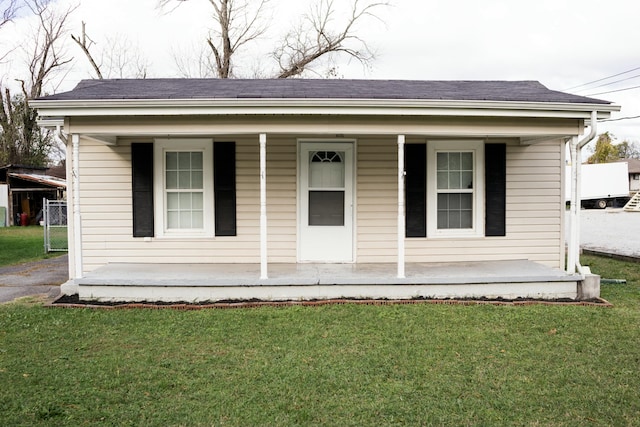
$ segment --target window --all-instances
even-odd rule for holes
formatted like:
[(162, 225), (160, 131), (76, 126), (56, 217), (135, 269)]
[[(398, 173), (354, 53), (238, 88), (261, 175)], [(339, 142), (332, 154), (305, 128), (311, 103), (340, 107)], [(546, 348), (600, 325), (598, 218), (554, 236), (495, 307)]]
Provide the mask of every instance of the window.
[(189, 229), (203, 229), (204, 223), (204, 214), (203, 151), (164, 151), (165, 169), (166, 215), (166, 230)]
[(154, 145), (154, 161), (156, 182), (155, 191), (155, 236), (180, 236), (211, 237), (213, 233), (213, 188), (212, 141), (207, 139), (160, 139)]
[(309, 213), (308, 224), (312, 226), (344, 226), (345, 184), (345, 166), (343, 160), (344, 153), (332, 151), (317, 151), (309, 153), (308, 206)]
[(410, 143), (405, 146), (405, 198), (406, 214), (405, 233), (406, 237), (478, 237), (483, 235), (497, 237), (506, 235), (506, 143), (485, 143), (478, 141), (435, 141), (427, 143)]
[(436, 152), (437, 176), (436, 190), (437, 194), (437, 229), (473, 229), (473, 205), (474, 183), (473, 151), (462, 151), (460, 152)]
[(482, 236), (484, 232), (484, 182), (480, 177), (484, 178), (484, 143), (480, 141), (435, 141), (427, 143), (427, 198), (428, 202), (427, 233), (428, 237), (448, 236)]

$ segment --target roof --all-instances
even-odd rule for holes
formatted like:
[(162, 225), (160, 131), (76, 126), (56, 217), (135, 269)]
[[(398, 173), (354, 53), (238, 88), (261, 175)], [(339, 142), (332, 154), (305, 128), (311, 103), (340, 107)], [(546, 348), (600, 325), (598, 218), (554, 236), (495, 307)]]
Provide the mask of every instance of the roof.
[(51, 176), (47, 175), (32, 174), (22, 173), (8, 173), (9, 177), (21, 179), (23, 180), (40, 184), (47, 186), (58, 188), (66, 188), (66, 180)]
[(551, 103), (607, 104), (611, 102), (550, 90), (537, 81), (449, 81), (379, 80), (315, 79), (107, 79), (103, 80), (82, 80), (73, 90), (40, 98), (44, 101), (144, 100), (197, 99), (359, 99), (382, 100), (435, 100), (468, 101), (534, 102)]
[(628, 171), (631, 175), (631, 173), (637, 174), (635, 173), (640, 173), (640, 159), (625, 159), (620, 161), (626, 161), (628, 165)]
[(14, 169), (31, 170), (45, 170), (48, 168), (45, 166), (33, 166), (29, 165), (13, 164), (8, 164), (0, 166), (0, 169), (4, 169), (8, 170), (11, 169), (16, 170)]

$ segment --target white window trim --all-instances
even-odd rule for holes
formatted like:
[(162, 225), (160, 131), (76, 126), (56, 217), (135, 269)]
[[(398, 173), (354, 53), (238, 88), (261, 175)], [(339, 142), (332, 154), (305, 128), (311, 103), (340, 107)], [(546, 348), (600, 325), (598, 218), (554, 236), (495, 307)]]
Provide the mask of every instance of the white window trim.
[[(427, 238), (459, 238), (484, 237), (485, 215), (485, 199), (484, 140), (443, 140), (441, 141), (427, 141)], [(458, 151), (472, 151), (474, 155), (474, 171), (473, 180), (474, 186), (473, 209), (473, 227), (469, 229), (437, 229), (437, 152), (454, 152)]]
[[(213, 238), (215, 233), (214, 227), (213, 163), (213, 139), (182, 138), (180, 139), (155, 139), (154, 144), (154, 197), (155, 201), (154, 212), (154, 220), (155, 236), (159, 238)], [(204, 228), (195, 230), (184, 229), (178, 230), (167, 230), (166, 210), (167, 206), (165, 186), (165, 152), (174, 150), (183, 151), (203, 151), (203, 192), (204, 198), (203, 202)]]

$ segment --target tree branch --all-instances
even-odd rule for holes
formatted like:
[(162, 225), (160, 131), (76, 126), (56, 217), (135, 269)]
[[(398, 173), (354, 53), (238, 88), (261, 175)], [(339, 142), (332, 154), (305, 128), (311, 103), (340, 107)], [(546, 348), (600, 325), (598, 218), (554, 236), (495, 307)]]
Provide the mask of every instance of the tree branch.
[(0, 28), (6, 24), (12, 21), (20, 7), (18, 5), (18, 0), (0, 0), (0, 8), (2, 11), (0, 19)]
[[(353, 0), (350, 16), (338, 31), (331, 31), (330, 27), (333, 22), (333, 17), (335, 10), (333, 0), (320, 0), (318, 4), (305, 16), (301, 25), (287, 34), (278, 48), (273, 51), (272, 56), (278, 63), (280, 70), (276, 77), (281, 78), (287, 78), (302, 74), (313, 63), (323, 57), (334, 53), (338, 54), (343, 53), (355, 59), (364, 64), (368, 64), (374, 56), (369, 47), (362, 39), (355, 34), (355, 28), (356, 24), (367, 18), (379, 19), (375, 12), (383, 7), (390, 6), (387, 1), (369, 3), (362, 6), (360, 0)], [(348, 42), (355, 42), (359, 47), (348, 46)]]
[[(213, 70), (218, 78), (229, 78), (233, 76), (233, 67), (235, 56), (240, 48), (262, 36), (267, 30), (266, 8), (271, 0), (208, 0), (213, 9), (212, 18), (213, 22), (205, 43), (214, 57), (215, 61), (204, 59), (204, 63), (200, 64), (202, 68), (208, 66), (214, 61), (215, 65)], [(160, 8), (167, 7), (175, 0), (157, 0)]]
[[(97, 75), (98, 79), (103, 79), (103, 76), (99, 66), (96, 63), (92, 55), (89, 50), (90, 44), (87, 43), (86, 29), (86, 25), (84, 21), (82, 23), (82, 32), (80, 37), (77, 37), (72, 34), (71, 37), (76, 44), (81, 48)], [(92, 42), (90, 38), (88, 42)]]

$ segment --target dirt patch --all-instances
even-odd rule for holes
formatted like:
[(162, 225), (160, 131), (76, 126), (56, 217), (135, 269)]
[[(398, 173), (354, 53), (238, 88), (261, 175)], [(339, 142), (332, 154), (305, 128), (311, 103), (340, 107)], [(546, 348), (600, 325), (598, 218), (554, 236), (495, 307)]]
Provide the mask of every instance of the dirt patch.
[(272, 307), (305, 306), (337, 305), (342, 304), (387, 305), (440, 304), (461, 305), (480, 305), (484, 304), (495, 305), (521, 306), (534, 305), (559, 305), (613, 307), (613, 305), (604, 299), (598, 298), (586, 301), (562, 300), (546, 300), (524, 299), (511, 300), (499, 299), (424, 299), (420, 298), (405, 300), (367, 299), (369, 300), (351, 299), (337, 299), (298, 301), (264, 301), (260, 300), (226, 301), (193, 303), (183, 302), (110, 302), (82, 301), (76, 293), (75, 295), (64, 295), (46, 306), (51, 307), (78, 308), (113, 309), (131, 309), (136, 308), (193, 310), (214, 308), (218, 309)]

